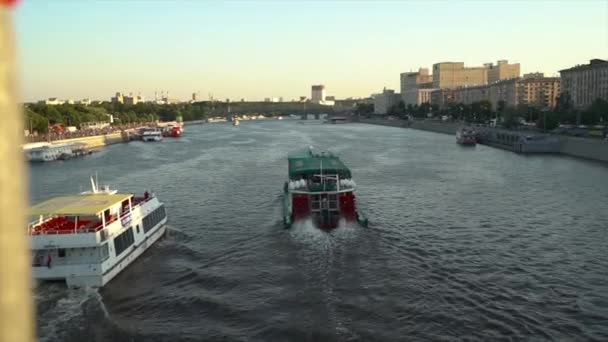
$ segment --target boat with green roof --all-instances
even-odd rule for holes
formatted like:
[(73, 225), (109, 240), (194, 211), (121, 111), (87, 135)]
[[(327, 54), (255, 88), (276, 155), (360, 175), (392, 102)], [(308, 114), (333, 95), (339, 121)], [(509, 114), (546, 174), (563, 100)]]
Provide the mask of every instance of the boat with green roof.
[(295, 222), (305, 220), (310, 218), (317, 227), (323, 229), (332, 229), (338, 227), (340, 221), (351, 222), (357, 222), (363, 226), (367, 226), (367, 220), (357, 211), (354, 192), (356, 184), (352, 179), (351, 171), (337, 156), (329, 152), (314, 152), (312, 148), (289, 154), (288, 159), (289, 180), (284, 185), (283, 218), (285, 226), (289, 228)]

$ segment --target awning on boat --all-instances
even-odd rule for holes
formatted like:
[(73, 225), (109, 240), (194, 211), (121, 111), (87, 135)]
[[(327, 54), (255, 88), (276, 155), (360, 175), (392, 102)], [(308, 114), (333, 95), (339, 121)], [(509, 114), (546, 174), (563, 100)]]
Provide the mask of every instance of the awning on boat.
[(289, 168), (289, 174), (290, 178), (295, 178), (300, 175), (304, 175), (317, 174), (321, 172), (328, 174), (335, 173), (339, 174), (343, 177), (350, 178), (351, 174), (349, 168), (336, 156), (330, 153), (314, 153), (311, 151), (301, 151), (289, 154), (288, 158)]
[(116, 204), (128, 199), (134, 195), (131, 194), (89, 194), (85, 195), (78, 195), (57, 197), (38, 204), (31, 207), (28, 212), (29, 216), (48, 215), (56, 214), (57, 215), (96, 215), (102, 212)]

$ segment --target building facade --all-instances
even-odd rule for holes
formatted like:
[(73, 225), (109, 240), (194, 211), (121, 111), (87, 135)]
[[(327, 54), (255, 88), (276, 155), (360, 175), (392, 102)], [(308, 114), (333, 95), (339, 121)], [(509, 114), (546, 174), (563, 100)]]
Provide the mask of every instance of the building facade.
[(424, 103), (432, 103), (431, 98), (433, 92), (437, 90), (433, 88), (424, 88), (422, 89), (416, 89), (406, 90), (405, 93), (402, 93), (401, 96), (402, 99), (405, 104), (420, 105)]
[(561, 92), (569, 94), (575, 109), (584, 109), (591, 105), (597, 98), (601, 99), (608, 100), (608, 61), (599, 59), (592, 59), (589, 64), (579, 65), (568, 69), (560, 70), (561, 80)]
[(394, 105), (397, 104), (400, 99), (400, 95), (393, 90), (388, 89), (384, 88), (382, 93), (373, 95), (374, 101), (374, 114), (382, 115), (387, 114), (389, 109)]
[(457, 103), (471, 104), (472, 103), (490, 99), (489, 98), (489, 86), (485, 85), (479, 86), (464, 87), (457, 89), (455, 98)]
[(535, 73), (533, 74), (526, 74), (526, 77), (522, 78), (502, 80), (485, 86), (463, 87), (453, 90), (454, 94), (453, 98), (456, 103), (472, 104), (472, 103), (486, 100), (490, 102), (494, 110), (498, 109), (498, 104), (503, 100), (506, 107), (515, 107), (518, 105), (528, 105), (543, 110), (550, 110), (555, 108), (560, 91), (560, 79), (555, 77), (546, 77), (541, 73)]
[(325, 86), (323, 85), (313, 85), (311, 88), (311, 102), (316, 103), (322, 103), (325, 99), (326, 96), (325, 91)]
[(544, 75), (540, 73), (536, 73), (534, 74), (527, 74), (527, 77), (517, 80), (517, 103), (532, 106), (541, 109), (549, 110), (554, 109), (557, 103), (557, 99), (561, 91), (560, 79), (556, 77), (544, 77)]
[(439, 107), (440, 108), (447, 108), (452, 104), (457, 103), (456, 98), (457, 91), (453, 89), (434, 89), (431, 94), (431, 104)]
[(498, 60), (496, 65), (489, 63), (485, 65), (488, 71), (488, 83), (491, 84), (501, 80), (514, 79), (520, 77), (520, 63), (509, 64), (507, 60)]
[(432, 77), (433, 83), (432, 87), (443, 89), (445, 88), (450, 89), (467, 86), (473, 86), (484, 85), (488, 83), (488, 70), (487, 66), (477, 67), (465, 67), (463, 62), (441, 62), (433, 65), (433, 73)]
[(432, 88), (432, 75), (429, 74), (429, 70), (426, 68), (419, 68), (419, 72), (406, 72), (400, 74), (400, 89), (402, 94), (409, 90), (417, 89), (422, 88)]

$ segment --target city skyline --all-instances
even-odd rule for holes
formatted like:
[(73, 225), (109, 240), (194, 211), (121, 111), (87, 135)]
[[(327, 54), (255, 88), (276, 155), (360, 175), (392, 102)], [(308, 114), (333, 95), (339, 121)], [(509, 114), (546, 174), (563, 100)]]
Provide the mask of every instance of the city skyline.
[(310, 85), (325, 84), (328, 93), (339, 98), (368, 96), (384, 88), (399, 89), (399, 74), (446, 61), (460, 61), (471, 67), (502, 59), (521, 64), (521, 74), (539, 71), (553, 77), (560, 70), (608, 56), (608, 2), (598, 1), (523, 3), (500, 2), (489, 4), (465, 1), (454, 3), (438, 2), (296, 2), (292, 3), (262, 2), (238, 2), (216, 3), (136, 1), (82, 3), (70, 1), (48, 3), (25, 1), (18, 7), (16, 15), (23, 102), (51, 98), (108, 100), (117, 91), (140, 93), (147, 99), (153, 98), (155, 91), (169, 90), (173, 96), (187, 100), (194, 91), (204, 100), (210, 92), (216, 98), (263, 100), (268, 97), (282, 97), (288, 100), (310, 95)]

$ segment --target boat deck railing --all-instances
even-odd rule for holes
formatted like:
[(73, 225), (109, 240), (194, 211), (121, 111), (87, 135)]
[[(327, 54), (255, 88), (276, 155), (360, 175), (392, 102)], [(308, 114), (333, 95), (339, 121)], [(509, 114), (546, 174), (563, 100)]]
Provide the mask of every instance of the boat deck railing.
[[(41, 223), (38, 221), (31, 222), (28, 228), (28, 232), (30, 236), (45, 235), (76, 234), (81, 234), (96, 233), (102, 230), (117, 220), (121, 220), (132, 213), (124, 208), (119, 215), (111, 215), (105, 219), (105, 227), (101, 220), (79, 219), (71, 222), (68, 218), (69, 215), (53, 215), (48, 217)], [(132, 197), (132, 209), (144, 204), (155, 197), (151, 194), (150, 196)], [(106, 239), (108, 235), (102, 232), (102, 241)]]

